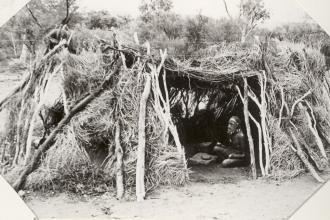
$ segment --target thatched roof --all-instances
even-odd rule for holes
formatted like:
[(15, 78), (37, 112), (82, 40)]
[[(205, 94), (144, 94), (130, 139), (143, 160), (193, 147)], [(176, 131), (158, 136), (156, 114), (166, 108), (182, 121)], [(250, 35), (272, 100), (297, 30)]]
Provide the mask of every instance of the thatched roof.
[[(255, 48), (244, 48), (236, 43), (232, 45), (223, 45), (202, 51), (196, 58), (185, 60), (178, 59), (172, 56), (168, 56), (164, 64), (164, 68), (166, 71), (167, 84), (171, 87), (182, 88), (202, 88), (209, 89), (235, 83), (237, 84), (241, 83), (243, 77), (249, 77), (256, 76), (259, 72), (256, 68), (257, 62), (260, 62), (260, 54), (257, 47)], [(120, 51), (111, 45), (112, 43), (102, 40), (103, 46), (103, 51), (108, 51), (113, 50), (123, 52), (126, 58), (126, 62), (127, 66), (131, 66), (138, 57), (147, 57), (145, 48), (137, 45), (123, 46)], [(159, 55), (154, 50), (149, 57), (157, 63), (159, 62)]]

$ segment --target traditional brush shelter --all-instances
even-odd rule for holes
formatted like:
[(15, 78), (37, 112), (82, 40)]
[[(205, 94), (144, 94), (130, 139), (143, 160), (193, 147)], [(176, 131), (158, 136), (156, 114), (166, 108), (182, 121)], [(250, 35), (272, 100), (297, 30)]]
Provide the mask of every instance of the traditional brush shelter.
[[(12, 123), (8, 125), (8, 135), (10, 146), (5, 149), (12, 156), (10, 161), (11, 167), (4, 174), (11, 180), (16, 191), (24, 186), (37, 188), (49, 184), (63, 184), (71, 178), (89, 181), (91, 175), (94, 188), (100, 183), (96, 181), (98, 175), (117, 189), (117, 197), (121, 198), (125, 192), (135, 191), (138, 200), (143, 200), (146, 192), (160, 185), (183, 185), (190, 179), (187, 161), (190, 143), (208, 140), (221, 139), (227, 119), (232, 115), (239, 115), (244, 121), (244, 131), (249, 141), (252, 177), (265, 176), (278, 179), (291, 178), (307, 170), (319, 181), (323, 181), (319, 174), (328, 166), (328, 157), (330, 122), (329, 75), (326, 71), (324, 57), (319, 51), (302, 45), (285, 42), (268, 41), (247, 46), (239, 44), (215, 45), (199, 52), (193, 59), (183, 60), (168, 56), (166, 51), (153, 51), (148, 43), (141, 45), (136, 36), (134, 42), (119, 43), (119, 33), (102, 40), (94, 35), (77, 37), (77, 54), (71, 54), (64, 46), (68, 43), (65, 39), (37, 60), (30, 72), (12, 92), (0, 102), (0, 109), (7, 108), (11, 110)], [(61, 95), (52, 106), (44, 107), (49, 85), (58, 81)], [(198, 107), (203, 102), (206, 107), (202, 113)], [(197, 127), (199, 132), (191, 134)]]

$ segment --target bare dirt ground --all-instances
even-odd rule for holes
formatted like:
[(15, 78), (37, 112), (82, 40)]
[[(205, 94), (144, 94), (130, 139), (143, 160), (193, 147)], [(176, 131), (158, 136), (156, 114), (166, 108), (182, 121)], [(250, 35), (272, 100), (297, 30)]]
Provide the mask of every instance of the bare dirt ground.
[[(286, 219), (308, 198), (321, 186), (308, 174), (302, 176), (290, 181), (281, 182), (277, 182), (261, 179), (255, 180), (251, 180), (247, 170), (242, 168), (224, 169), (217, 165), (213, 165), (208, 167), (194, 167), (190, 183), (183, 187), (163, 187), (148, 195), (147, 199), (143, 202), (138, 203), (133, 200), (129, 201), (117, 201), (112, 194), (93, 197), (83, 197), (75, 195), (63, 194), (48, 195), (37, 193), (28, 194), (25, 200), (29, 207), (41, 218), (88, 218), (99, 219), (103, 218), (118, 219), (189, 219), (252, 220), (275, 220)], [(7, 72), (0, 71), (0, 99), (4, 97), (18, 82), (20, 74), (11, 74)], [(0, 131), (6, 116), (3, 111), (0, 115)], [(324, 179), (329, 179), (330, 173), (328, 172), (324, 174)]]
[[(78, 197), (66, 194), (59, 194), (48, 197), (34, 194), (27, 197), (26, 201), (29, 207), (41, 218), (87, 218), (100, 219), (104, 218), (117, 219), (206, 219), (233, 220), (277, 220), (286, 219), (316, 191), (322, 185), (317, 183), (311, 176), (307, 174), (290, 181), (278, 182), (260, 179), (256, 180), (251, 180), (246, 169), (238, 168), (226, 169), (222, 168), (218, 165), (213, 165), (208, 167), (197, 167), (193, 168), (194, 173), (191, 174), (191, 183), (183, 187), (163, 187), (148, 195), (147, 199), (143, 202), (127, 201), (119, 201), (114, 199), (113, 195), (106, 195), (95, 197)], [(330, 173), (328, 172), (323, 175), (326, 178), (330, 177)]]

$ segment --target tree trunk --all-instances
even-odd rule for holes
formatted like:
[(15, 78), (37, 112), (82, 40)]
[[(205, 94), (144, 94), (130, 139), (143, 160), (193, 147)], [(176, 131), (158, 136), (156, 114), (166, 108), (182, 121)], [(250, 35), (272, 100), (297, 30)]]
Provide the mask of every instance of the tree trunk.
[(33, 157), (29, 165), (27, 165), (14, 184), (13, 187), (16, 191), (19, 191), (25, 182), (27, 176), (37, 168), (42, 154), (44, 154), (50, 147), (58, 133), (61, 132), (65, 125), (69, 123), (72, 118), (78, 113), (83, 110), (86, 106), (102, 93), (107, 87), (114, 87), (117, 81), (113, 81), (120, 72), (121, 62), (118, 62), (114, 70), (104, 81), (101, 86), (81, 101), (75, 106), (71, 109), (69, 113), (61, 120), (57, 126), (46, 139), (38, 148)]
[(146, 81), (144, 90), (141, 97), (140, 104), (140, 109), (138, 127), (138, 149), (137, 154), (136, 175), (136, 191), (137, 201), (143, 201), (145, 196), (145, 186), (144, 182), (145, 172), (145, 144), (146, 140), (145, 135), (145, 129), (146, 111), (146, 107), (151, 88), (151, 77), (148, 75), (146, 75)]

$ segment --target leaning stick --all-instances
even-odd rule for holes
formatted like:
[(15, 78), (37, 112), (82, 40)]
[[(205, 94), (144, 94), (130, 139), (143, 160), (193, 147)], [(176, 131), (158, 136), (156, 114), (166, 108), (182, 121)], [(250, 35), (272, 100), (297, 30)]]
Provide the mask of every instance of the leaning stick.
[(310, 115), (308, 112), (306, 108), (300, 103), (299, 103), (298, 107), (305, 110), (306, 119), (307, 117), (308, 126), (314, 137), (317, 145), (323, 157), (327, 162), (327, 157), (323, 143), (318, 133), (316, 126), (316, 122), (315, 118), (313, 114), (313, 111), (310, 105), (309, 105), (307, 101), (306, 103), (311, 112)]
[(258, 135), (259, 139), (258, 137), (259, 153), (259, 164), (262, 174), (262, 176), (265, 176), (266, 175), (265, 168), (263, 164), (263, 156), (262, 145), (263, 147), (262, 142), (262, 129), (259, 122), (254, 118), (252, 114), (249, 114), (249, 116), (257, 127), (258, 131)]
[(289, 129), (290, 135), (296, 148), (297, 149), (293, 149), (297, 154), (298, 156), (304, 164), (305, 165), (307, 169), (318, 182), (323, 183), (324, 183), (324, 181), (318, 174), (315, 170), (313, 166), (310, 163), (304, 154), (302, 148), (295, 135), (291, 129)]
[(285, 101), (284, 91), (282, 87), (280, 88), (281, 92), (281, 106), (279, 114), (278, 127), (279, 129), (281, 126), (281, 122), (282, 120), (284, 107), (286, 102)]
[(144, 183), (145, 171), (145, 148), (146, 140), (145, 127), (146, 121), (145, 123), (146, 117), (146, 107), (149, 96), (151, 89), (151, 77), (147, 73), (146, 78), (145, 87), (140, 100), (140, 110), (139, 114), (138, 131), (138, 147), (137, 154), (136, 175), (136, 191), (137, 201), (143, 201), (145, 196), (145, 187)]
[[(262, 130), (259, 122), (255, 119), (251, 113), (249, 113), (249, 119), (250, 117), (256, 126), (257, 126), (258, 130), (258, 135), (259, 153), (259, 163), (262, 174), (262, 176), (265, 176), (265, 169), (263, 164), (262, 147)], [(238, 86), (236, 86), (236, 91), (237, 89), (240, 98), (243, 104), (245, 103), (244, 98)]]
[[(26, 152), (24, 162), (25, 165), (28, 164), (28, 161), (32, 153), (32, 149), (33, 133), (35, 126), (35, 122), (38, 115), (47, 97), (46, 96), (48, 92), (51, 81), (55, 74), (62, 68), (62, 64), (60, 64), (51, 74), (47, 73), (40, 87), (40, 92), (39, 99), (40, 99), (33, 113), (29, 126), (28, 131), (28, 135), (26, 141)], [(38, 98), (37, 96), (36, 99)]]
[(120, 71), (121, 63), (119, 61), (114, 70), (104, 81), (101, 86), (81, 101), (75, 106), (71, 109), (69, 113), (61, 120), (57, 126), (51, 133), (47, 138), (43, 144), (39, 146), (33, 157), (31, 161), (25, 168), (16, 181), (13, 185), (13, 187), (16, 191), (20, 190), (24, 183), (28, 175), (38, 168), (38, 164), (40, 160), (42, 154), (44, 154), (50, 147), (58, 133), (61, 132), (65, 125), (67, 125), (74, 116), (81, 111), (90, 103), (97, 97), (102, 93), (109, 87), (114, 87), (116, 82), (114, 80)]
[(290, 114), (291, 118), (292, 118), (294, 111), (296, 105), (301, 102), (309, 95), (312, 93), (312, 90), (309, 90), (309, 91), (305, 93), (302, 97), (295, 101), (291, 108)]
[(256, 166), (255, 162), (255, 158), (254, 145), (252, 136), (251, 131), (249, 119), (248, 100), (248, 84), (246, 78), (244, 78), (244, 115), (247, 133), (250, 151), (250, 161), (252, 172), (253, 179), (256, 179), (257, 177)]
[(116, 166), (116, 182), (117, 196), (116, 194), (117, 199), (121, 199), (123, 197), (124, 193), (124, 188), (123, 165), (123, 150), (120, 141), (120, 126), (119, 122), (116, 123), (115, 136), (115, 149), (117, 161)]
[(244, 112), (244, 117), (246, 128), (248, 138), (250, 153), (250, 164), (252, 172), (253, 179), (256, 179), (257, 177), (256, 166), (255, 159), (254, 146), (251, 130), (249, 119), (248, 100), (249, 96), (248, 95), (248, 84), (246, 78), (244, 78), (244, 98), (242, 95), (239, 88), (237, 87), (236, 87), (239, 94), (243, 102)]

